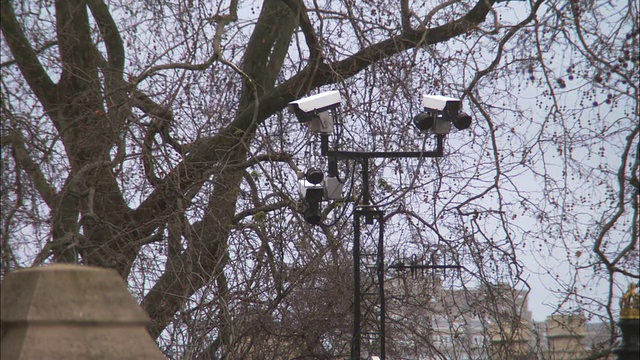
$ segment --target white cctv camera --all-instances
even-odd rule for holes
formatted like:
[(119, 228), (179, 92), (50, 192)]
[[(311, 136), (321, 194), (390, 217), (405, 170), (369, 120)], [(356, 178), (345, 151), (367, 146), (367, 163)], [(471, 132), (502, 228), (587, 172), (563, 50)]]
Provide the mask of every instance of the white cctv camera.
[(422, 104), (425, 110), (445, 113), (454, 114), (461, 110), (461, 102), (459, 99), (438, 95), (423, 95), (423, 99)]
[(324, 176), (322, 170), (315, 168), (308, 168), (305, 173), (299, 172), (297, 175), (299, 182), (300, 193), (305, 198), (309, 190), (313, 191), (319, 189), (323, 189), (324, 200), (336, 200), (340, 198), (342, 194), (343, 184), (335, 175)]
[(305, 221), (311, 224), (316, 225), (320, 223), (322, 219), (321, 203), (324, 193), (324, 189), (322, 184), (314, 184), (305, 179), (299, 179), (299, 188), (302, 199), (298, 206), (300, 211), (304, 217)]
[(308, 122), (316, 115), (321, 112), (327, 111), (339, 107), (341, 102), (341, 97), (338, 91), (328, 91), (294, 101), (290, 102), (288, 106), (296, 115), (300, 122)]
[(414, 117), (413, 122), (418, 129), (440, 135), (444, 135), (449, 134), (452, 123), (459, 131), (470, 127), (472, 120), (470, 116), (461, 111), (461, 100), (454, 98), (438, 95), (424, 95), (422, 103), (425, 111)]

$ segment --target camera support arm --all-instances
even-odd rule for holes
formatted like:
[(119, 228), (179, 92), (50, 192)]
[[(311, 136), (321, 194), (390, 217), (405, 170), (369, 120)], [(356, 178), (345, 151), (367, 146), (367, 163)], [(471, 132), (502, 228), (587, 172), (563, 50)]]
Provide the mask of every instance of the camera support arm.
[(363, 151), (342, 151), (329, 149), (329, 134), (321, 134), (321, 155), (328, 157), (328, 176), (336, 176), (337, 172), (337, 161), (343, 159), (357, 160), (363, 165), (363, 205), (371, 205), (371, 199), (369, 186), (368, 160), (372, 158), (438, 158), (443, 157), (444, 153), (443, 146), (445, 135), (440, 134), (436, 136), (436, 149), (429, 151), (399, 152), (381, 152), (375, 151), (371, 152)]

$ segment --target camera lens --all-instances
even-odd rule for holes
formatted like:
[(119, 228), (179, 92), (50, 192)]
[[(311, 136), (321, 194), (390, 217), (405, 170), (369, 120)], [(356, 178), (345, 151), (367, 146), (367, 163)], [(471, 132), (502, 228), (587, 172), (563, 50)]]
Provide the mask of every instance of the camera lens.
[(418, 129), (423, 131), (427, 131), (433, 127), (434, 123), (434, 118), (433, 114), (427, 113), (420, 113), (413, 118), (413, 123)]
[(313, 184), (319, 184), (322, 182), (323, 178), (323, 172), (320, 170), (315, 168), (311, 168), (309, 169), (308, 169), (305, 175), (306, 180)]
[(453, 121), (453, 125), (459, 130), (463, 130), (468, 128), (471, 126), (472, 118), (467, 114), (463, 112), (459, 112)]
[(313, 225), (317, 225), (320, 223), (321, 219), (321, 215), (319, 209), (314, 209), (308, 208), (310, 209), (305, 210), (303, 214), (306, 222)]

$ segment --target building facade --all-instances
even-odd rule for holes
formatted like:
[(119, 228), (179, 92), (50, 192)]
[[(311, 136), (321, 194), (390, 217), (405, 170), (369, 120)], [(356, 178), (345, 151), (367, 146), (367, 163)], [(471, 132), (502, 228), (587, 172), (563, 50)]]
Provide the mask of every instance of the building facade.
[(494, 286), (487, 288), (447, 290), (434, 286), (420, 287), (392, 282), (389, 287), (391, 295), (402, 287), (405, 295), (398, 302), (391, 301), (388, 307), (388, 359), (405, 359), (506, 360), (566, 360), (583, 359), (595, 354), (605, 354), (611, 347), (610, 341), (611, 329), (603, 324), (589, 324), (583, 315), (551, 315), (543, 322), (534, 322), (528, 307), (527, 292), (504, 286)]

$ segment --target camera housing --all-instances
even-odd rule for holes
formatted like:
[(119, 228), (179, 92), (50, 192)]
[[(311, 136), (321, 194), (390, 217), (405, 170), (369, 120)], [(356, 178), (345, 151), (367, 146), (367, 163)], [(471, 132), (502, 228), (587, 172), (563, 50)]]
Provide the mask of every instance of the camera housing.
[(342, 197), (343, 183), (339, 180), (337, 176), (328, 176), (323, 179), (324, 198), (328, 200), (337, 200)]
[(301, 171), (297, 172), (298, 183), (301, 199), (298, 205), (298, 210), (303, 216), (306, 222), (315, 225), (319, 224), (322, 219), (322, 208), (321, 204), (323, 200), (336, 200), (341, 198), (342, 194), (343, 184), (336, 175), (331, 175), (325, 176), (322, 170), (317, 168), (312, 167), (303, 172)]
[(293, 112), (301, 123), (307, 123), (317, 118), (320, 113), (327, 112), (340, 106), (341, 102), (341, 97), (339, 91), (334, 90), (323, 92), (318, 94), (293, 101), (288, 104), (288, 108)]
[(472, 120), (471, 116), (467, 114), (464, 112), (460, 111), (454, 118), (452, 121), (453, 125), (459, 130), (463, 130), (468, 128), (471, 126)]
[(293, 101), (288, 104), (288, 108), (295, 114), (299, 122), (304, 124), (308, 124), (310, 130), (315, 133), (322, 134), (331, 134), (334, 130), (334, 114), (333, 110), (338, 108), (341, 104), (341, 97), (339, 91), (328, 91)]
[(461, 109), (461, 100), (445, 96), (437, 95), (423, 95), (422, 104), (425, 110), (437, 112), (445, 114), (449, 114), (452, 116), (458, 113)]

